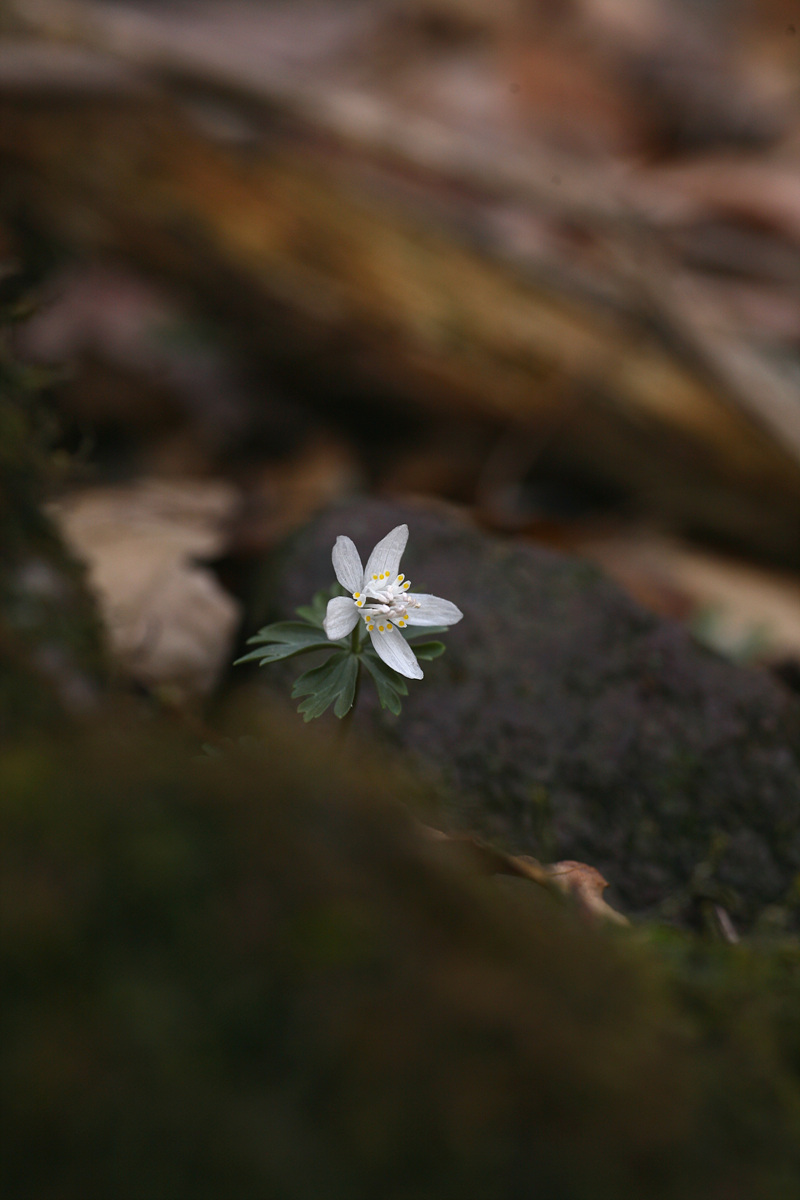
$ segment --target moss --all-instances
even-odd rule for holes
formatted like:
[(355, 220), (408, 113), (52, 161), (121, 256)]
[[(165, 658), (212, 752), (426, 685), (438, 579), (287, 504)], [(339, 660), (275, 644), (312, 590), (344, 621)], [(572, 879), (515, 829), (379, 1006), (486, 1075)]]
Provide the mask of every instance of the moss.
[(407, 816), (379, 799), (385, 781), (342, 777), (330, 764), (329, 747), (275, 728), (263, 756), (191, 767), (183, 747), (110, 727), (81, 740), (17, 746), (0, 761), (0, 855), (7, 902), (2, 905), (3, 1151), (7, 1193), (45, 1200), (210, 1197), (462, 1197), (627, 1198), (783, 1197), (800, 1182), (800, 985), (797, 955), (709, 947), (685, 937), (654, 946), (652, 933), (613, 938), (584, 926), (554, 901), (527, 888), (510, 895), (472, 880), (419, 843)]
[[(737, 921), (751, 923), (765, 906), (784, 905), (800, 864), (800, 705), (764, 672), (730, 664), (699, 646), (680, 626), (647, 613), (592, 567), (533, 545), (490, 538), (443, 508), (359, 500), (325, 514), (292, 546), (274, 592), (288, 611), (331, 580), (330, 551), (337, 534), (348, 532), (365, 551), (392, 526), (405, 519), (412, 531), (403, 567), (413, 583), (457, 601), (466, 618), (447, 635), (448, 654), (426, 668), (425, 683), (411, 686), (401, 721), (389, 721), (373, 710), (368, 716), (383, 735), (436, 777), (455, 800), (458, 820), (525, 852), (589, 861), (611, 880), (619, 904), (637, 913), (669, 912), (672, 918), (690, 920), (694, 905), (689, 887), (716, 834), (724, 835), (724, 848), (714, 859), (712, 884), (735, 906)], [(546, 830), (533, 798), (538, 787), (547, 790), (552, 821)]]

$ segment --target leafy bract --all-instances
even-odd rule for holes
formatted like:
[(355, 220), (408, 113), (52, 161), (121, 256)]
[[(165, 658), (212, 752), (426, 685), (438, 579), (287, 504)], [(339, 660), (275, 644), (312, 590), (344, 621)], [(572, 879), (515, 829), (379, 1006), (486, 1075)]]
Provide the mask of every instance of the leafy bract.
[(248, 644), (257, 643), (259, 647), (238, 659), (234, 665), (257, 659), (262, 665), (316, 649), (328, 648), (332, 645), (321, 630), (302, 622), (280, 622), (265, 627), (248, 640)]
[(302, 713), (306, 722), (322, 715), (331, 704), (335, 702), (335, 714), (342, 718), (352, 706), (358, 673), (358, 660), (355, 655), (342, 651), (334, 654), (322, 664), (306, 672), (295, 682), (292, 692), (293, 698), (304, 697), (298, 707), (298, 712)]
[(295, 609), (296, 614), (303, 620), (316, 627), (322, 629), (325, 617), (328, 600), (334, 595), (342, 591), (338, 586), (331, 589), (318, 591), (314, 596), (310, 605), (301, 606)]
[[(362, 641), (362, 630), (360, 624), (351, 636), (332, 641), (326, 637), (323, 627), (328, 601), (343, 590), (335, 585), (329, 589), (317, 592), (310, 604), (296, 608), (297, 619), (276, 622), (262, 628), (247, 641), (253, 648), (237, 660), (235, 665), (257, 661), (261, 666), (310, 652), (333, 651), (324, 661), (299, 676), (292, 689), (293, 698), (301, 700), (298, 709), (306, 722), (319, 717), (332, 706), (334, 714), (341, 719), (351, 712), (356, 696), (362, 664), (375, 684), (381, 707), (399, 716), (401, 710), (401, 698), (409, 694), (406, 679), (380, 659), (367, 638)], [(445, 645), (431, 637), (448, 631), (444, 626), (416, 626), (398, 630), (407, 641), (412, 643), (416, 658), (431, 661), (444, 653)]]
[(328, 641), (327, 637), (320, 630), (301, 621), (287, 621), (275, 623), (265, 627), (249, 639), (247, 644), (282, 642), (286, 643), (320, 641), (318, 640)]
[[(407, 626), (401, 630), (402, 635), (410, 642), (414, 642), (421, 638), (430, 638), (450, 631), (448, 626)], [(415, 654), (418, 650), (415, 646)]]
[(404, 678), (385, 664), (370, 651), (365, 653), (362, 661), (375, 682), (379, 700), (382, 708), (387, 709), (396, 715), (400, 715), (401, 709), (400, 696), (408, 695), (408, 688)]
[(414, 644), (414, 652), (417, 658), (424, 661), (432, 661), (442, 655), (445, 651), (446, 647), (441, 641), (435, 640), (429, 642)]

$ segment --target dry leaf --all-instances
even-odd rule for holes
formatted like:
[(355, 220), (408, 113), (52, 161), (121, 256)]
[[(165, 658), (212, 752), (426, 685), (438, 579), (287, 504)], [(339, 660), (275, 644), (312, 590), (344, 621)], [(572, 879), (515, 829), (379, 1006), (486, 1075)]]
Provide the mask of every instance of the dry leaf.
[(618, 924), (625, 925), (629, 923), (625, 917), (607, 904), (602, 894), (609, 885), (597, 869), (579, 862), (568, 860), (543, 867), (554, 885), (566, 894), (572, 896), (587, 914)]
[(638, 530), (613, 536), (580, 538), (573, 545), (583, 555), (595, 561), (644, 605), (666, 616), (692, 621), (701, 639), (728, 656), (753, 658), (770, 663), (782, 657), (800, 657), (800, 578), (797, 574), (760, 567), (737, 559), (691, 547), (676, 539)]
[(145, 480), (131, 486), (87, 489), (51, 505), (51, 512), (75, 555), (88, 565), (90, 583), (98, 598), (113, 654), (124, 671), (146, 687), (170, 686), (185, 698), (205, 695), (212, 689), (232, 651), (233, 636), (240, 617), (239, 603), (223, 590), (213, 573), (197, 562), (221, 555), (226, 545), (225, 528), (238, 504), (238, 493), (225, 483), (206, 481), (176, 483)]
[(587, 915), (622, 925), (629, 925), (628, 919), (605, 902), (602, 895), (609, 884), (595, 868), (576, 861), (567, 861), (546, 865), (527, 855), (511, 855), (494, 847), (471, 834), (448, 834), (429, 826), (419, 825), (423, 835), (433, 841), (455, 845), (464, 848), (482, 873), (508, 875), (526, 879), (550, 890), (554, 888), (576, 900), (580, 909)]

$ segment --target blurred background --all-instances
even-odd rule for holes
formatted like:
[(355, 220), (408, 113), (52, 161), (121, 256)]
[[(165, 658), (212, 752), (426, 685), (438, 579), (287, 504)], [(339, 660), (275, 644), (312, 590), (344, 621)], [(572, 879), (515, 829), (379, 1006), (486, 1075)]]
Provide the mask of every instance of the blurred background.
[(725, 654), (777, 666), (789, 682), (800, 675), (800, 8), (788, 0), (307, 0), (215, 3), (1, 0), (0, 14), (0, 243), (6, 303), (16, 304), (13, 352), (37, 374), (74, 467), (52, 510), (100, 592), (117, 659), (137, 682), (207, 696), (234, 655), (236, 637), (260, 619), (257, 563), (317, 510), (347, 494), (422, 495), (464, 505), (486, 529), (571, 550), (597, 561), (648, 607), (680, 620)]
[[(481, 1198), (728, 1200), (797, 1196), (800, 1176), (800, 707), (788, 689), (800, 690), (800, 0), (0, 0), (0, 1007), (0, 1074), (10, 1200)], [(366, 705), (348, 763), (342, 746), (280, 712), (265, 671), (231, 666), (248, 636), (329, 580), (332, 538), (349, 531), (363, 552), (400, 520), (413, 525), (406, 570), (467, 613), (398, 720)], [(591, 875), (634, 928), (593, 924), (599, 909), (559, 902), (510, 851)], [(399, 803), (434, 793), (422, 821), (479, 832), (497, 848), (452, 854)], [(518, 868), (503, 882), (476, 879), (487, 857)]]

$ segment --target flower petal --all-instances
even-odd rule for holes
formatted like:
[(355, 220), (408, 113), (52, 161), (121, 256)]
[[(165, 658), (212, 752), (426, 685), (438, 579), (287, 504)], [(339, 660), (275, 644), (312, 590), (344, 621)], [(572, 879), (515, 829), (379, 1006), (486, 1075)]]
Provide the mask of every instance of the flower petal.
[(387, 573), (391, 581), (398, 575), (400, 561), (406, 546), (409, 534), (408, 526), (403, 524), (396, 527), (377, 544), (370, 555), (364, 574), (364, 584), (368, 585), (373, 580), (373, 576), (379, 576)]
[(354, 543), (348, 536), (338, 536), (332, 552), (332, 560), (334, 569), (338, 582), (351, 594), (361, 590), (364, 576), (360, 556)]
[(359, 619), (359, 611), (353, 599), (349, 597), (335, 597), (329, 601), (323, 626), (329, 640), (337, 640), (349, 634), (355, 627)]
[(415, 656), (412, 649), (397, 629), (393, 629), (390, 633), (382, 633), (374, 632), (370, 634), (373, 646), (379, 658), (390, 667), (407, 678), (418, 679), (423, 678), (423, 673)]
[[(447, 600), (433, 595), (409, 593), (406, 599), (409, 605), (408, 612), (408, 624), (413, 625), (425, 626), (430, 625), (453, 625), (462, 619), (463, 614), (456, 605)], [(419, 607), (410, 607), (415, 602), (419, 603)]]

